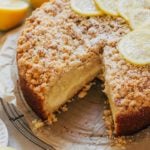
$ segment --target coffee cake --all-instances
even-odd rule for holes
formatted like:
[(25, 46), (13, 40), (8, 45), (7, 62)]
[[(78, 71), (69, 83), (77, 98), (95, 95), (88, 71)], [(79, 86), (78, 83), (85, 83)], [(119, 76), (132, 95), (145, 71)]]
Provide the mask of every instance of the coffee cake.
[(88, 83), (94, 79), (98, 74), (102, 72), (105, 85), (105, 92), (109, 98), (114, 120), (116, 134), (120, 135), (125, 134), (130, 134), (150, 124), (150, 67), (146, 66), (140, 67), (131, 65), (124, 60), (119, 53), (116, 46), (121, 37), (130, 31), (130, 29), (124, 20), (119, 17), (115, 18), (110, 16), (88, 17), (81, 16), (72, 11), (70, 7), (70, 0), (56, 0), (51, 2), (46, 3), (34, 11), (32, 15), (27, 19), (23, 30), (18, 41), (17, 58), (20, 81), (22, 91), (27, 102), (36, 113), (44, 120), (48, 120), (50, 123), (56, 121), (54, 113)]

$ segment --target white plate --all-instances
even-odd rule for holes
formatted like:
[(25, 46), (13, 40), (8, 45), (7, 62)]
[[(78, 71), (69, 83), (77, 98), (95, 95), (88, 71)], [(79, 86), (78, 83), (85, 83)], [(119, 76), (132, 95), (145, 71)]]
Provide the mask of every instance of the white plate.
[(7, 146), (8, 142), (8, 132), (6, 127), (3, 121), (0, 119), (0, 146)]

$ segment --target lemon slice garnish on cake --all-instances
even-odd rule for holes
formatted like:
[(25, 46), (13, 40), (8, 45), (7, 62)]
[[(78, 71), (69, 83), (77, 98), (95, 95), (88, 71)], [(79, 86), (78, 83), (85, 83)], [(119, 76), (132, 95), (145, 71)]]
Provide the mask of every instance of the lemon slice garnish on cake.
[(98, 16), (103, 14), (102, 11), (99, 10), (95, 4), (94, 0), (71, 0), (71, 8), (77, 13), (84, 16)]
[(14, 27), (20, 23), (21, 23), (22, 20), (26, 17), (28, 10), (29, 6), (27, 2), (19, 0), (0, 0), (0, 30), (7, 30)]
[(144, 9), (139, 8), (135, 9), (129, 12), (131, 12), (129, 15), (129, 23), (132, 29), (134, 29), (138, 28), (144, 24), (146, 22), (150, 22), (150, 10), (148, 9)]
[(150, 6), (150, 1), (148, 0), (119, 0), (118, 3), (118, 11), (121, 16), (128, 21), (129, 19), (129, 14), (133, 12), (130, 12), (137, 8), (146, 9), (148, 9)]
[(118, 14), (117, 4), (118, 6), (118, 0), (95, 0), (95, 2), (99, 8), (107, 14), (115, 16), (119, 15)]
[(143, 65), (150, 64), (150, 29), (146, 28), (145, 29), (141, 29), (135, 30), (131, 32), (122, 38), (122, 39), (118, 44), (118, 49), (119, 51), (126, 60), (134, 64), (141, 65)]

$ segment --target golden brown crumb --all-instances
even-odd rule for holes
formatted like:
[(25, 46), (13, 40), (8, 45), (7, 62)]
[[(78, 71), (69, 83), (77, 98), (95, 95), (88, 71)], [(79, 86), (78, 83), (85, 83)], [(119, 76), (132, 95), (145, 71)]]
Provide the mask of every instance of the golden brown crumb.
[(90, 84), (86, 84), (78, 94), (78, 96), (80, 99), (84, 98), (87, 94), (87, 93), (90, 89), (93, 84), (93, 82), (88, 83)]
[(63, 112), (69, 111), (68, 110), (67, 105), (66, 104), (62, 106), (61, 109)]
[(81, 91), (78, 95), (78, 96), (81, 100), (83, 98), (87, 95), (87, 91), (83, 91), (85, 90)]
[(35, 120), (32, 121), (33, 129), (35, 129), (35, 130), (44, 126), (44, 122), (43, 122), (40, 120), (35, 119)]
[(107, 134), (110, 138), (114, 135), (113, 131), (114, 132), (113, 120), (112, 116), (111, 111), (110, 109), (105, 109), (103, 114), (103, 118), (105, 125)]

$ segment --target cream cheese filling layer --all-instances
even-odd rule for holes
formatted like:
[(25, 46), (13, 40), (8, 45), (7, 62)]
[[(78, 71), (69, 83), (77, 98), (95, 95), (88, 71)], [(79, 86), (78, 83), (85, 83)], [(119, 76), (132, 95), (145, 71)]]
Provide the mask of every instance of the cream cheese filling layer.
[(83, 86), (95, 78), (99, 72), (101, 67), (100, 62), (101, 61), (97, 60), (86, 64), (82, 66), (77, 68), (73, 68), (68, 72), (64, 73), (61, 77), (55, 84), (54, 86), (50, 88), (47, 96), (46, 97), (44, 108), (46, 111), (47, 112), (51, 114), (59, 108), (64, 104), (71, 98), (80, 90), (81, 90)]

